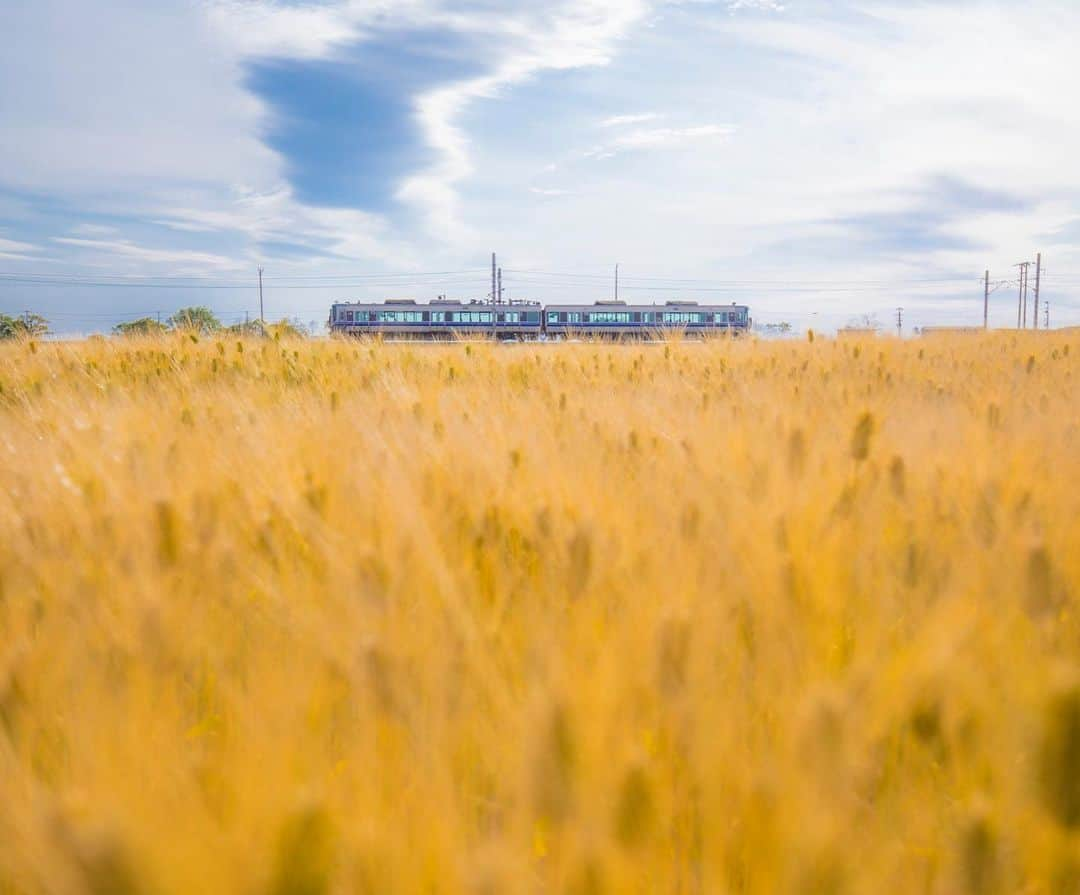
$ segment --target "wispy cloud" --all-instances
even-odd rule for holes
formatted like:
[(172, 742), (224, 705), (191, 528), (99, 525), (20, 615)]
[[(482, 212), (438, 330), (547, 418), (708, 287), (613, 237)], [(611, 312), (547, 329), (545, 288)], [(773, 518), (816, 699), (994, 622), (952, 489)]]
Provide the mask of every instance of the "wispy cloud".
[(529, 191), (536, 195), (552, 198), (563, 197), (573, 195), (574, 191), (564, 189), (552, 188), (531, 187)]
[(39, 247), (25, 242), (0, 238), (0, 252), (11, 253), (20, 253), (18, 254), (30, 253), (39, 251)]
[(459, 216), (457, 186), (474, 171), (469, 152), (469, 140), (458, 123), (463, 112), (474, 101), (495, 96), (544, 72), (606, 65), (610, 61), (618, 39), (644, 18), (650, 6), (647, 0), (565, 0), (552, 4), (540, 4), (534, 11), (495, 19), (486, 25), (502, 32), (502, 57), (491, 73), (435, 89), (417, 98), (416, 114), (429, 144), (441, 154), (439, 162), (405, 181), (397, 196), (423, 208), (431, 230), (437, 234), (467, 233), (468, 228)]
[(619, 127), (629, 125), (642, 123), (655, 120), (662, 117), (656, 113), (642, 113), (638, 114), (628, 114), (612, 116), (604, 119), (599, 122), (601, 127)]
[(167, 263), (179, 272), (192, 270), (201, 271), (208, 269), (225, 271), (242, 269), (247, 266), (231, 258), (206, 252), (153, 248), (138, 245), (126, 240), (99, 240), (69, 237), (53, 237), (52, 241), (59, 244), (93, 251), (95, 255), (120, 257), (137, 262), (146, 262), (156, 264)]
[(682, 128), (665, 128), (635, 129), (619, 136), (610, 142), (590, 148), (583, 153), (585, 158), (600, 160), (611, 158), (623, 151), (667, 148), (671, 148), (692, 142), (705, 140), (720, 141), (727, 139), (735, 132), (735, 128), (728, 125), (709, 124)]
[(745, 10), (750, 10), (776, 12), (780, 12), (784, 11), (785, 7), (779, 0), (728, 0), (727, 5), (728, 10), (733, 13)]

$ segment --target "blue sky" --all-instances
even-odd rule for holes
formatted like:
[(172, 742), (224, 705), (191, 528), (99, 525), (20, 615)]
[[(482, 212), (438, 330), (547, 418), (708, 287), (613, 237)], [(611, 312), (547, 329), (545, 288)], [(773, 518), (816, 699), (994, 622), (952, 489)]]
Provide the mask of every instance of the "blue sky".
[[(118, 320), (198, 302), (233, 320), (256, 310), (255, 270), (265, 267), (268, 314), (323, 321), (330, 301), (348, 298), (483, 296), (490, 252), (497, 251), (513, 296), (582, 302), (609, 295), (609, 274), (619, 262), (626, 296), (637, 302), (681, 297), (746, 301), (760, 319), (827, 327), (871, 315), (885, 324), (902, 304), (910, 324), (981, 321), (981, 271), (1004, 283), (1016, 276), (1012, 265), (1044, 252), (1053, 321), (1080, 324), (1080, 191), (1074, 171), (1080, 152), (1080, 120), (1071, 91), (1080, 80), (1080, 5), (1071, 0), (830, 0), (535, 0), (529, 2), (422, 0), (102, 0), (6, 0), (8, 40), (0, 60), (0, 312), (40, 310), (63, 332), (106, 330)], [(1003, 285), (992, 299), (993, 322), (1016, 321), (1013, 287)]]

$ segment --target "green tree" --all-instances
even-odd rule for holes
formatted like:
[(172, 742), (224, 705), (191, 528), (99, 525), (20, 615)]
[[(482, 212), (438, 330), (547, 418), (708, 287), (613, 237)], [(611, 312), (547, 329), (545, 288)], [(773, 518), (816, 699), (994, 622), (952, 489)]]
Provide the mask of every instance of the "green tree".
[(36, 314), (28, 314), (18, 317), (13, 317), (0, 314), (0, 340), (37, 337), (47, 333), (49, 324), (45, 318)]
[(120, 323), (113, 327), (114, 334), (126, 336), (136, 336), (159, 335), (167, 331), (167, 327), (159, 321), (153, 318), (145, 317), (136, 320)]
[(228, 327), (228, 333), (240, 336), (263, 337), (267, 336), (267, 329), (261, 320), (256, 319), (234, 324)]
[(271, 324), (266, 327), (268, 335), (278, 340), (287, 339), (301, 339), (306, 338), (307, 332), (302, 322), (298, 320), (283, 319), (275, 323)]
[(168, 324), (176, 330), (197, 332), (203, 334), (212, 333), (222, 329), (222, 325), (210, 309), (200, 306), (180, 309), (168, 319)]

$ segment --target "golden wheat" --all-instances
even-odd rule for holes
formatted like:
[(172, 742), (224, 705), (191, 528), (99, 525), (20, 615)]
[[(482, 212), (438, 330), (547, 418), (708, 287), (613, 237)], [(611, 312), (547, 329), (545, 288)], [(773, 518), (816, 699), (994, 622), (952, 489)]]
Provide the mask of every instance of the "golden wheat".
[(905, 343), (889, 340), (641, 345), (425, 346), (190, 339), (9, 345), (0, 352), (0, 893), (469, 893), (1074, 892), (1080, 890), (1080, 417), (1073, 336), (1006, 334)]

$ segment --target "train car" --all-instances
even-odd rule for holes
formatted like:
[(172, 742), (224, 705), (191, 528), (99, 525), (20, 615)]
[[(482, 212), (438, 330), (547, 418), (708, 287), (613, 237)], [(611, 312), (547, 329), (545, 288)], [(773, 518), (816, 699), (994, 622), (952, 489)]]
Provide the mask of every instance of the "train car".
[(332, 333), (355, 336), (378, 335), (392, 339), (438, 340), (471, 335), (476, 336), (491, 335), (506, 340), (538, 339), (542, 331), (542, 309), (538, 302), (517, 302), (495, 306), (485, 302), (467, 302), (439, 299), (421, 305), (411, 299), (400, 299), (377, 303), (336, 303), (331, 307), (330, 328)]
[(622, 301), (598, 301), (591, 305), (549, 305), (544, 308), (544, 331), (549, 338), (590, 337), (641, 337), (673, 330), (678, 330), (691, 335), (701, 335), (721, 333), (736, 334), (747, 331), (750, 326), (749, 307), (734, 304), (722, 306), (704, 306), (692, 301), (669, 301), (664, 304), (632, 306)]
[(465, 336), (493, 336), (502, 340), (521, 340), (581, 338), (644, 338), (676, 330), (694, 337), (715, 334), (738, 334), (748, 331), (751, 324), (748, 307), (744, 305), (705, 306), (692, 301), (669, 301), (663, 304), (633, 306), (621, 301), (598, 301), (591, 305), (550, 305), (543, 307), (537, 302), (515, 302), (493, 306), (489, 302), (476, 301), (466, 302), (438, 299), (424, 305), (410, 299), (393, 299), (378, 303), (344, 302), (331, 305), (330, 332), (343, 335), (380, 337), (402, 340), (437, 340)]

